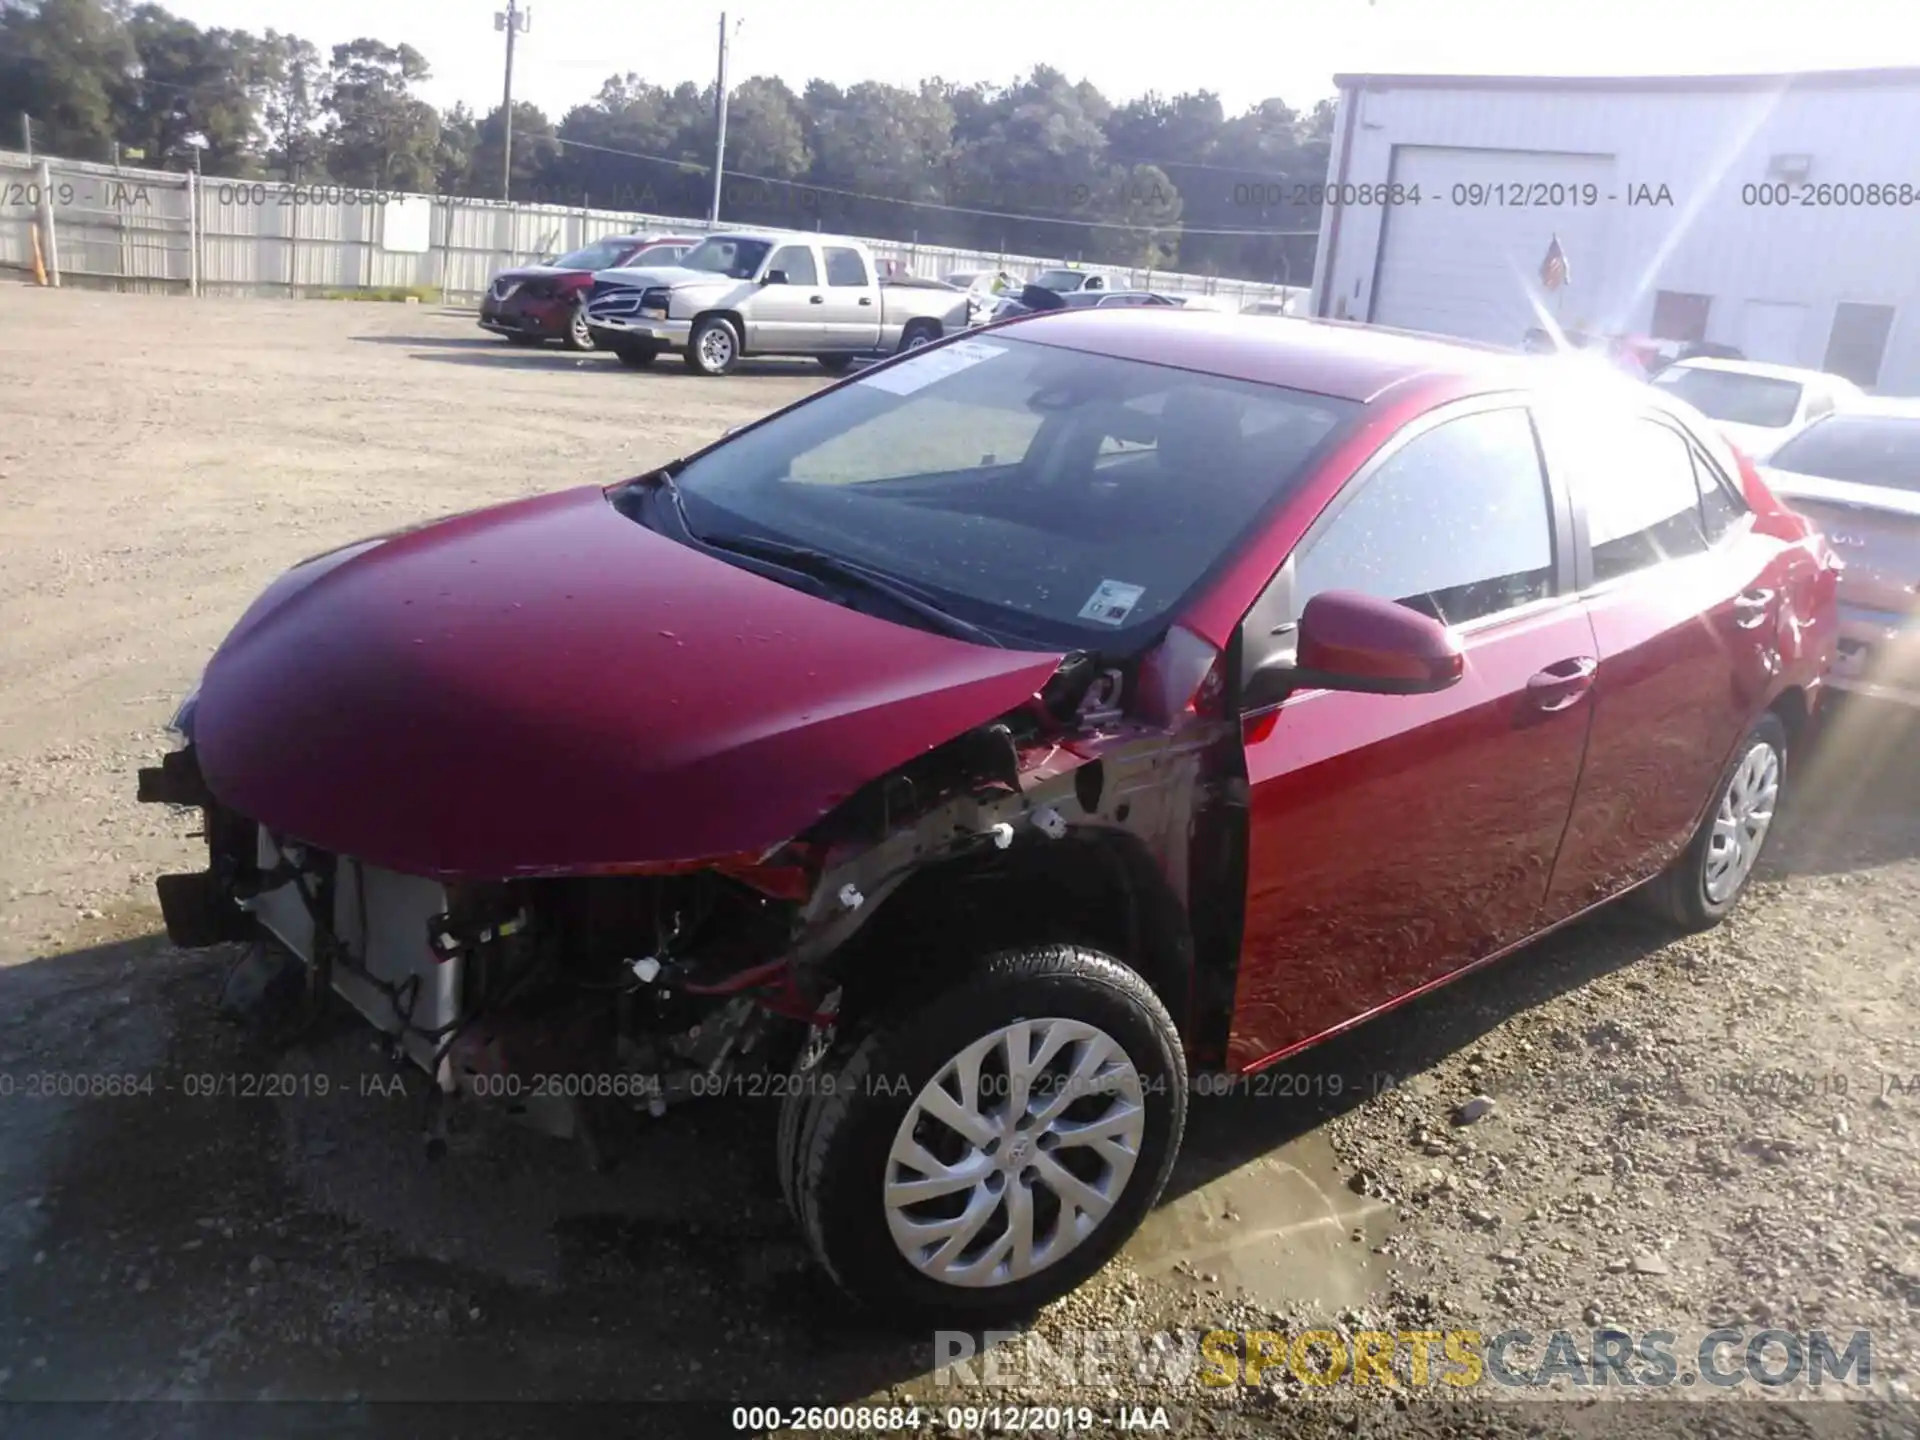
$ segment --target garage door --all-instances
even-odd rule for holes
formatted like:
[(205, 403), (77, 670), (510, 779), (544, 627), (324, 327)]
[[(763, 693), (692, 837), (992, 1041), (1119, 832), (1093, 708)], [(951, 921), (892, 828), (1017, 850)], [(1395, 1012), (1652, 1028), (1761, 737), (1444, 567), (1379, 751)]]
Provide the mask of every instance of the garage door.
[[(1537, 324), (1536, 301), (1565, 329), (1608, 329), (1610, 317), (1602, 312), (1607, 218), (1623, 198), (1608, 202), (1607, 195), (1619, 193), (1611, 157), (1498, 150), (1396, 146), (1391, 177), (1410, 193), (1416, 185), (1421, 201), (1388, 208), (1368, 317), (1376, 323), (1513, 345)], [(1568, 258), (1572, 282), (1555, 296), (1545, 296), (1538, 283), (1542, 262), (1556, 233)], [(1569, 186), (1596, 186), (1598, 204), (1568, 203)]]

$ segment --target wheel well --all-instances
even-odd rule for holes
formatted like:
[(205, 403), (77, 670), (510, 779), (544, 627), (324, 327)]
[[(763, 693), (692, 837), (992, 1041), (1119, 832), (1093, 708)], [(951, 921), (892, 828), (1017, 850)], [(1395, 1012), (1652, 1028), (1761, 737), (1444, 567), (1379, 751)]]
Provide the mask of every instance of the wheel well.
[(994, 950), (1048, 943), (1080, 943), (1108, 954), (1138, 972), (1154, 990), (1184, 1034), (1190, 1012), (1193, 944), (1184, 912), (1142, 844), (1133, 835), (1113, 834), (1027, 842), (985, 857), (940, 863), (911, 877), (885, 901), (879, 913), (833, 959), (834, 968), (848, 991), (850, 1007), (869, 1009), (943, 970)]
[(943, 326), (939, 320), (927, 317), (917, 317), (907, 322), (902, 331), (903, 338), (921, 331), (931, 331), (936, 339), (943, 335)]
[(701, 322), (713, 318), (725, 319), (733, 328), (737, 341), (744, 347), (745, 328), (742, 318), (738, 312), (727, 310), (710, 310), (697, 313), (690, 324), (689, 335)]
[(1798, 687), (1790, 687), (1779, 696), (1768, 709), (1778, 717), (1786, 730), (1790, 759), (1793, 750), (1798, 745), (1810, 716), (1805, 692)]

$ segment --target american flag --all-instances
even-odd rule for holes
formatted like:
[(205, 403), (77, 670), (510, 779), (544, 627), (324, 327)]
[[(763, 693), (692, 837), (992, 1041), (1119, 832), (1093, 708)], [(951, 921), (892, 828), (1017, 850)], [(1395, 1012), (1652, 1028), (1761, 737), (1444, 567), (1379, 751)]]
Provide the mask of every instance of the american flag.
[(1548, 291), (1557, 291), (1570, 282), (1570, 269), (1567, 258), (1556, 234), (1552, 237), (1540, 271), (1541, 285)]

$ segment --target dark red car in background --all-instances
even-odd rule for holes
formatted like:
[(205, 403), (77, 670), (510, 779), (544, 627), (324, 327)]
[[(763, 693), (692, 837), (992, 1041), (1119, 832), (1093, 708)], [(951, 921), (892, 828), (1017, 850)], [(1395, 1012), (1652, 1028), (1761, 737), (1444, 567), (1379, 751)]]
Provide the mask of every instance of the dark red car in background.
[(142, 798), (202, 809), (209, 867), (159, 882), (170, 937), (183, 946), (233, 939), (354, 1005), (451, 1096), (504, 1096), (588, 1135), (759, 1074), (781, 1098), (777, 1162), (793, 1213), (826, 1272), (851, 1295), (892, 1309), (973, 1318), (1026, 1311), (1079, 1284), (1112, 1255), (1158, 1197), (1182, 1138), (1191, 1071), (1255, 1072), (1638, 888), (1677, 927), (1711, 927), (1737, 903), (1770, 831), (1789, 756), (1820, 701), (1836, 638), (1834, 556), (1697, 414), (1650, 388), (1576, 360), (1511, 356), (1356, 326), (1144, 309), (1035, 314), (877, 364), (653, 473), (450, 518), (315, 557), (285, 574), (241, 618), (174, 721), (186, 744), (141, 775)]
[(479, 326), (521, 345), (558, 340), (571, 350), (588, 351), (597, 348), (581, 308), (595, 272), (627, 265), (673, 265), (699, 241), (691, 237), (622, 235), (605, 237), (575, 251), (541, 263), (507, 270), (494, 277), (482, 302)]

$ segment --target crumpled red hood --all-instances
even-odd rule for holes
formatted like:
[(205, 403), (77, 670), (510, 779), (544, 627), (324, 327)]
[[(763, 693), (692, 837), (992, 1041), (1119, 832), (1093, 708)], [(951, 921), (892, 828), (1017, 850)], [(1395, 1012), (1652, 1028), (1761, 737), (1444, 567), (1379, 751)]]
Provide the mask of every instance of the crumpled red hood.
[(407, 873), (450, 879), (491, 879), (689, 861), (762, 851), (799, 833), (863, 783), (1030, 698), (1063, 657), (974, 645), (847, 610), (688, 548), (620, 515), (596, 486), (487, 509), (321, 556), (285, 574), (252, 605), (207, 666), (193, 720), (194, 740), (209, 788), (227, 806), (303, 842)]

